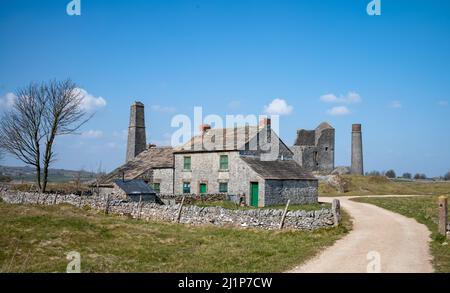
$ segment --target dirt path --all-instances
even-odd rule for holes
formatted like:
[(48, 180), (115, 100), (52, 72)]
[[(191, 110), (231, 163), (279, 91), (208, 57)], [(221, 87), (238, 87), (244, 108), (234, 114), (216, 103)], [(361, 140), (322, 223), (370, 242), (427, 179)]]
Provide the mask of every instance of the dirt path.
[[(429, 250), (430, 233), (426, 226), (418, 223), (414, 220), (369, 204), (355, 202), (346, 197), (339, 197), (342, 207), (353, 217), (353, 230), (345, 237), (337, 242), (310, 261), (292, 270), (293, 273), (308, 272), (351, 272), (360, 273), (377, 271), (391, 273), (433, 272)], [(333, 198), (320, 198), (321, 201), (331, 202)]]

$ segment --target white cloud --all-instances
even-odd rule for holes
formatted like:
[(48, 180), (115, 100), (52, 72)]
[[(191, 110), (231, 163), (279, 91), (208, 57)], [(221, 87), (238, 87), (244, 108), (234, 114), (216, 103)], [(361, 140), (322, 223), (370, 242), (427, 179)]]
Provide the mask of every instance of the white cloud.
[(106, 100), (102, 97), (96, 97), (89, 93), (85, 90), (80, 88), (75, 89), (77, 90), (79, 94), (83, 96), (83, 100), (81, 104), (81, 108), (86, 111), (91, 112), (101, 108), (105, 107), (107, 104)]
[(332, 108), (327, 111), (328, 114), (334, 116), (341, 116), (350, 114), (350, 110), (345, 106), (337, 106)]
[(397, 108), (402, 108), (402, 105), (400, 101), (393, 101), (390, 103), (390, 106), (391, 108), (395, 108), (399, 109)]
[(0, 99), (0, 110), (6, 110), (11, 108), (14, 104), (17, 98), (18, 97), (14, 94), (10, 92), (8, 93), (7, 93), (3, 96)]
[(264, 106), (264, 110), (266, 114), (273, 115), (289, 115), (293, 111), (293, 107), (287, 104), (287, 102), (283, 99), (276, 98), (268, 105)]
[(332, 103), (349, 104), (357, 103), (361, 102), (362, 98), (361, 97), (358, 93), (354, 92), (350, 92), (346, 94), (348, 95), (342, 96), (342, 95), (338, 97), (334, 94), (329, 93), (331, 94), (322, 95), (320, 98), (321, 101), (328, 103)]
[(447, 107), (449, 103), (447, 102), (449, 101), (442, 100), (438, 102), (438, 105), (443, 107)]
[(83, 136), (81, 137), (90, 138), (99, 138), (103, 136), (103, 132), (99, 130), (90, 130), (86, 131), (81, 134)]
[(172, 107), (157, 105), (152, 105), (151, 104), (150, 109), (155, 112), (168, 113), (172, 113), (176, 112), (176, 108)]

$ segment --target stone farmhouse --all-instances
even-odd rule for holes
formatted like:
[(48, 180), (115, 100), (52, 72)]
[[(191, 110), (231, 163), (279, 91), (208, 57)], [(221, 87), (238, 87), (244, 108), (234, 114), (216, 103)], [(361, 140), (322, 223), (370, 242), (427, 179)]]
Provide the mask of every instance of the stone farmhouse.
[[(145, 124), (142, 110), (143, 104), (138, 102), (131, 106), (131, 110), (127, 154), (127, 162), (104, 177), (101, 182), (102, 188), (110, 188), (115, 179), (130, 180), (141, 179), (151, 186), (156, 193), (162, 195), (176, 195), (187, 194), (204, 195), (217, 193), (239, 196), (249, 205), (260, 207), (283, 204), (290, 200), (292, 204), (301, 204), (316, 203), (318, 199), (318, 180), (307, 170), (301, 166), (296, 158), (299, 153), (295, 148), (289, 148), (271, 128), (271, 120), (266, 118), (261, 120), (259, 125), (237, 127), (231, 128), (212, 128), (208, 125), (202, 125), (199, 134), (193, 137), (185, 144), (180, 147), (158, 147), (154, 145), (149, 145), (133, 157), (129, 154), (136, 151), (136, 145), (141, 146), (147, 142), (142, 142), (142, 128)], [(319, 127), (321, 132), (328, 131), (331, 126), (324, 124)], [(324, 150), (334, 154), (334, 129), (333, 130), (333, 143), (328, 149)], [(314, 150), (311, 155), (306, 157), (314, 160)], [(334, 155), (330, 157), (334, 165)]]

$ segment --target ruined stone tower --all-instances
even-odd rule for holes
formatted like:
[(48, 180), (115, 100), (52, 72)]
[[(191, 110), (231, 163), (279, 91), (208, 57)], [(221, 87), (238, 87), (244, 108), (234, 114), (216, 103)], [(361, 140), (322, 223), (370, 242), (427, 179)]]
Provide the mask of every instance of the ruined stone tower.
[(130, 112), (130, 116), (128, 133), (128, 137), (126, 159), (126, 163), (134, 158), (140, 153), (146, 149), (146, 140), (145, 123), (144, 104), (140, 102), (136, 101), (131, 107)]
[(291, 149), (294, 154), (294, 160), (307, 171), (318, 171), (324, 173), (331, 173), (334, 169), (334, 160), (335, 138), (335, 129), (330, 124), (323, 122), (314, 130), (309, 130), (301, 129), (297, 131), (297, 137), (295, 142)]
[(362, 141), (362, 137), (361, 124), (353, 124), (352, 127), (352, 145), (351, 168), (351, 173), (355, 175), (364, 175), (363, 164), (363, 156)]

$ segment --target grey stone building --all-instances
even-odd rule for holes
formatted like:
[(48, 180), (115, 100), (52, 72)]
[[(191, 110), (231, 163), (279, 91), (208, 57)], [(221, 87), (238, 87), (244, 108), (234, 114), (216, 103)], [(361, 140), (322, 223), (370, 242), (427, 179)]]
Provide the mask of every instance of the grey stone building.
[(112, 181), (112, 187), (104, 187), (100, 188), (100, 194), (104, 196), (110, 194), (114, 194), (116, 197), (126, 201), (138, 201), (161, 202), (157, 196), (155, 191), (143, 180), (135, 179), (129, 180), (116, 179)]
[(126, 180), (141, 179), (151, 185), (157, 194), (173, 194), (173, 148), (169, 147), (157, 147), (153, 145), (148, 145), (146, 150), (143, 151), (138, 155), (123, 165), (117, 168), (105, 176), (101, 181), (101, 186), (108, 188), (112, 188), (112, 182), (116, 179), (122, 179)]
[[(133, 158), (129, 158), (126, 163), (113, 171), (102, 179), (101, 184), (103, 188), (111, 188), (115, 179), (131, 180), (136, 179), (141, 179), (151, 186), (157, 194), (192, 194), (201, 195), (221, 193), (240, 196), (249, 205), (260, 207), (271, 205), (284, 204), (290, 199), (292, 204), (299, 204), (316, 203), (318, 199), (318, 180), (300, 166), (294, 158), (294, 153), (278, 136), (272, 129), (270, 119), (263, 119), (259, 126), (249, 126), (213, 129), (208, 125), (201, 125), (200, 134), (193, 137), (183, 146), (177, 148), (148, 146)], [(136, 148), (128, 142), (128, 149)]]
[(196, 194), (225, 193), (242, 196), (248, 205), (260, 207), (279, 204), (285, 204), (289, 198), (292, 204), (309, 203), (317, 203), (318, 182), (313, 176), (303, 170), (293, 159), (293, 153), (270, 127), (270, 120), (266, 120), (259, 126), (250, 126), (222, 129), (212, 129), (208, 126), (203, 126), (200, 135), (194, 137), (182, 147), (174, 152), (174, 193), (192, 193)]
[(304, 170), (312, 172), (317, 171), (323, 173), (331, 173), (334, 169), (335, 133), (335, 129), (330, 124), (323, 122), (314, 130), (309, 130), (301, 129), (297, 131), (297, 136), (294, 145), (290, 148), (294, 154), (294, 159)]

